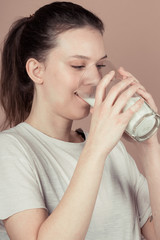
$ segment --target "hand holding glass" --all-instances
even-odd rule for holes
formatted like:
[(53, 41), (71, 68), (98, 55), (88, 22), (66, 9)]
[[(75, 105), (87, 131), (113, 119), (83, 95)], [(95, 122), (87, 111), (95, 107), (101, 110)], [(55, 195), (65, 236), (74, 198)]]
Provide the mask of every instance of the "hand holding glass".
[[(79, 82), (79, 85), (77, 90), (77, 94), (91, 106), (93, 107), (94, 106), (95, 98), (95, 94), (97, 85), (102, 77), (108, 73), (113, 70), (115, 71), (115, 76), (106, 89), (106, 96), (109, 91), (117, 82), (122, 80), (122, 77), (111, 62), (107, 60), (104, 65), (96, 65), (98, 66), (92, 65), (86, 69), (81, 78)], [(139, 111), (134, 114), (127, 126), (125, 132), (132, 138), (137, 141), (143, 141), (151, 137), (157, 130), (160, 125), (160, 116), (151, 109), (151, 108), (145, 100), (142, 106), (139, 110)], [(136, 93), (132, 96), (123, 109), (123, 111), (125, 111), (141, 98), (141, 96)]]

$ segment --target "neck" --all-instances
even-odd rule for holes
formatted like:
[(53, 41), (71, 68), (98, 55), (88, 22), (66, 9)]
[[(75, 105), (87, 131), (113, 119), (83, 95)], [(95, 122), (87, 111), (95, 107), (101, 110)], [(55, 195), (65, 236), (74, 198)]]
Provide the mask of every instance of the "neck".
[(25, 122), (29, 124), (40, 131), (49, 136), (63, 141), (70, 142), (80, 142), (84, 141), (82, 139), (76, 132), (72, 131), (72, 126), (73, 120), (68, 119), (64, 117), (53, 111), (49, 106), (44, 104), (45, 101), (42, 101), (38, 100), (37, 96), (34, 98), (31, 111), (28, 117)]
[(25, 122), (29, 124), (40, 131), (49, 136), (60, 140), (69, 142), (72, 141), (72, 133), (71, 129), (72, 125), (72, 122), (65, 122), (60, 119), (59, 120), (58, 122), (54, 120), (48, 121), (46, 121), (42, 118), (41, 120), (39, 115), (38, 118), (33, 118), (30, 114), (29, 116)]
[(48, 113), (41, 111), (36, 111), (31, 110), (31, 112), (25, 122), (29, 124), (40, 131), (47, 135), (51, 137), (56, 138), (60, 140), (66, 141), (68, 142), (73, 141), (73, 134), (71, 130), (73, 121), (72, 120), (64, 119), (63, 117)]

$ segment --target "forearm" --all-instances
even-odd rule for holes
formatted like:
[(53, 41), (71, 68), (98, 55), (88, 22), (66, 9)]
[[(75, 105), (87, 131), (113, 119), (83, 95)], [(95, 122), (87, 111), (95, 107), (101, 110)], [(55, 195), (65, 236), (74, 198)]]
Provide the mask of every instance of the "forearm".
[(146, 177), (148, 183), (150, 199), (152, 211), (154, 227), (155, 232), (157, 239), (160, 239), (160, 146), (158, 142), (154, 142), (156, 143), (151, 146), (147, 146), (149, 147), (147, 148), (141, 144), (141, 151), (139, 148), (139, 155), (141, 155), (141, 163), (145, 177)]
[(57, 207), (41, 226), (39, 231), (38, 240), (48, 240), (52, 239), (61, 240), (80, 240), (84, 239), (88, 229), (95, 204), (103, 172), (105, 157), (101, 155), (97, 152), (87, 147), (86, 147), (82, 153), (70, 183), (62, 199)]

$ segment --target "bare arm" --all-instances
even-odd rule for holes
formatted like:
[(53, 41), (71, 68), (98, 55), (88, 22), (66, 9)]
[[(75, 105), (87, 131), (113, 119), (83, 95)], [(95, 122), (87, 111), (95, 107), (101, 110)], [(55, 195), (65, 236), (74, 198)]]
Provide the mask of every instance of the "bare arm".
[(142, 228), (142, 234), (145, 238), (147, 240), (155, 240), (157, 239), (155, 235), (154, 227), (153, 222), (153, 216), (149, 217), (149, 218), (147, 222), (146, 222)]
[[(150, 199), (152, 212), (153, 218), (153, 223), (151, 224), (149, 220), (147, 224), (144, 228), (147, 233), (147, 237), (145, 232), (145, 235), (147, 239), (151, 238), (147, 238), (149, 233), (150, 232), (146, 229), (149, 228), (153, 225), (156, 238), (154, 239), (160, 239), (160, 146), (157, 140), (156, 136), (155, 136), (148, 142), (150, 143), (146, 143), (140, 144), (138, 148), (139, 156), (139, 161), (141, 161), (141, 164), (143, 172), (146, 178), (148, 183)], [(152, 237), (154, 238), (154, 234)]]
[(42, 223), (47, 219), (48, 215), (46, 210), (44, 209), (32, 209), (30, 210), (26, 210), (13, 215), (4, 221), (5, 227), (9, 236), (10, 239), (13, 240), (23, 240), (21, 239), (28, 240), (26, 239), (32, 240), (36, 240), (37, 238), (39, 229)]

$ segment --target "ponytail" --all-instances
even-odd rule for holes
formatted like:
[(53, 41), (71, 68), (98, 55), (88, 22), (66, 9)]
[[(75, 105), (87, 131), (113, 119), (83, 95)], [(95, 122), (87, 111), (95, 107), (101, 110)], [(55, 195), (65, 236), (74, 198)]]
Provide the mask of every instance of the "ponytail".
[[(6, 114), (4, 123), (3, 124), (3, 128), (10, 127), (19, 123), (24, 120), (29, 113), (31, 108), (31, 104), (33, 96), (33, 84), (25, 71), (25, 67), (21, 57), (21, 48), (20, 46), (21, 36), (27, 23), (29, 20), (29, 18), (22, 18), (14, 23), (11, 28), (4, 42), (4, 46), (2, 54), (1, 65), (1, 70), (0, 93), (0, 98), (1, 104)], [(22, 84), (25, 78), (26, 85)], [(26, 92), (26, 87), (28, 89)]]

